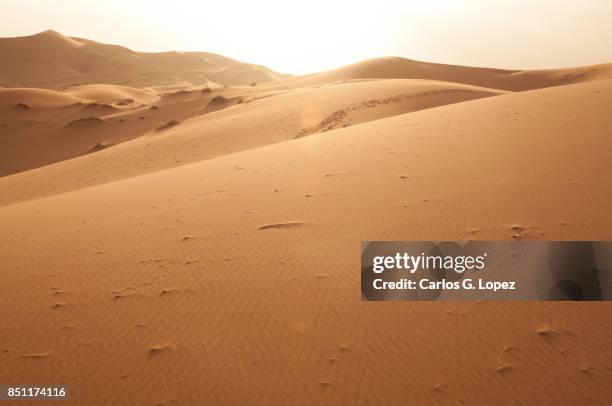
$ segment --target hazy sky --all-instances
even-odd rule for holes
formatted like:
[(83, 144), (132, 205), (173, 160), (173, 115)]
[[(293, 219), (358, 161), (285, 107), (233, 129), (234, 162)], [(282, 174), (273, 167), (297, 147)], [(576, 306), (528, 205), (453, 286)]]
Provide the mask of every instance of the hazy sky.
[(192, 50), (210, 51), (241, 60), (265, 65), (279, 71), (296, 74), (324, 70), (376, 56), (395, 55), (420, 60), (457, 64), (513, 68), (561, 67), (612, 61), (612, 0), (463, 0), (387, 0), (369, 1), (319, 0), (213, 1), (77, 0), (0, 0), (0, 37), (29, 35), (51, 28), (66, 35), (82, 37), (102, 42), (123, 45), (139, 51)]

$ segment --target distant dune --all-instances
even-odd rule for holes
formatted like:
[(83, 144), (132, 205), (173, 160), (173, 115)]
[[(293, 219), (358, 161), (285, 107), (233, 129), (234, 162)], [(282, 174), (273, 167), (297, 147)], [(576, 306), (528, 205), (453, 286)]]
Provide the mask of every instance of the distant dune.
[[(83, 101), (80, 98), (67, 94), (45, 89), (27, 88), (0, 88), (0, 108), (5, 109), (12, 107), (16, 107), (20, 105), (30, 107), (46, 107), (68, 105)], [(9, 109), (1, 116), (4, 120), (12, 118)]]
[(308, 75), (283, 79), (279, 82), (291, 86), (302, 86), (322, 84), (338, 81), (356, 79), (389, 78), (403, 78), (436, 80), (469, 84), (503, 90), (518, 91), (597, 80), (612, 79), (612, 64), (606, 64), (575, 68), (543, 70), (508, 70), (459, 66), (422, 62), (396, 57), (384, 57), (361, 62), (329, 71)]
[(191, 84), (200, 84), (210, 81), (227, 85), (245, 85), (254, 82), (261, 83), (280, 78), (284, 76), (264, 67), (240, 62), (216, 54), (201, 52), (171, 52), (153, 53), (137, 52), (121, 46), (104, 44), (85, 39), (68, 37), (50, 30), (32, 36), (0, 39), (0, 87), (35, 87), (58, 89), (68, 86), (97, 83), (116, 84), (139, 87), (180, 82)]
[(142, 104), (152, 103), (160, 99), (159, 95), (152, 91), (148, 91), (125, 86), (115, 85), (107, 85), (98, 84), (94, 85), (86, 85), (70, 87), (62, 91), (62, 93), (88, 100), (103, 103), (116, 103), (121, 105)]

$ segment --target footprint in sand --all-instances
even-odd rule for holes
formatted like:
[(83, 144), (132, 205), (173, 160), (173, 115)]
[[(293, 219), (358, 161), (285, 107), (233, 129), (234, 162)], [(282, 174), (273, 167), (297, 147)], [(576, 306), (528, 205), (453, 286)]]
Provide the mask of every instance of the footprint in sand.
[(300, 227), (307, 225), (307, 223), (299, 222), (286, 222), (284, 223), (276, 223), (264, 225), (263, 225), (257, 228), (260, 230), (283, 229), (297, 228)]
[(179, 293), (179, 290), (177, 289), (173, 289), (169, 288), (171, 289), (162, 289), (159, 294), (160, 297), (163, 297)]
[(149, 348), (148, 353), (148, 359), (158, 356), (171, 350), (171, 346), (166, 344), (159, 344), (153, 346)]
[(42, 359), (47, 358), (52, 356), (52, 353), (50, 352), (42, 352), (44, 353), (39, 353), (25, 354), (21, 355), (21, 358), (36, 359)]

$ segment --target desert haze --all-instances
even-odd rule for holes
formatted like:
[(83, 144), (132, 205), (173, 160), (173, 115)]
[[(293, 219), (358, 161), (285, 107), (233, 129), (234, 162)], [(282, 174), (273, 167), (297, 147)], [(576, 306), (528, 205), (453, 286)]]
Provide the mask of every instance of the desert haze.
[(177, 404), (236, 405), (406, 405), (612, 404), (612, 307), (605, 303), (504, 303), (500, 302), (374, 303), (360, 301), (359, 249), (361, 240), (612, 240), (612, 138), (612, 64), (541, 70), (508, 70), (427, 63), (396, 57), (370, 59), (325, 72), (295, 76), (207, 52), (146, 53), (48, 31), (26, 37), (0, 39), (0, 284), (0, 384), (67, 383), (71, 388), (71, 403), (80, 405)]

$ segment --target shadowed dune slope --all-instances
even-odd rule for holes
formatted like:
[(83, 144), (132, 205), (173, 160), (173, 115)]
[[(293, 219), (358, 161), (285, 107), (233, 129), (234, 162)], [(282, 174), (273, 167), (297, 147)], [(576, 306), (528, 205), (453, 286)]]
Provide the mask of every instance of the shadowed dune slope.
[[(91, 85), (72, 88), (62, 92), (44, 89), (24, 88), (10, 88), (0, 89), (0, 177), (92, 152), (92, 147), (101, 143), (109, 145), (132, 138), (149, 130), (154, 123), (138, 121), (142, 110), (159, 100), (160, 96), (152, 92), (116, 85)], [(118, 128), (115, 124), (125, 120), (125, 118), (132, 118), (131, 122)], [(123, 116), (113, 118), (114, 114)]]
[[(10, 200), (28, 199), (85, 187), (215, 157), (277, 142), (418, 110), (484, 97), (494, 96), (504, 93), (496, 90), (444, 82), (409, 80), (381, 80), (345, 83), (321, 87), (279, 91), (271, 91), (264, 87), (229, 88), (205, 92), (198, 90), (168, 94), (152, 105), (132, 109), (115, 104), (96, 116), (88, 106), (41, 109), (36, 108), (12, 114), (20, 120), (54, 116), (55, 126), (20, 125), (15, 121), (8, 121), (8, 126), (0, 129), (0, 174), (9, 174), (56, 162), (53, 166), (0, 179), (0, 185), (11, 191)], [(108, 89), (97, 85), (66, 92), (75, 95), (101, 98), (100, 90), (92, 94), (92, 89)], [(73, 160), (57, 162), (84, 154), (89, 155)], [(0, 202), (7, 203), (8, 194), (0, 197)], [(90, 120), (91, 115), (104, 121)], [(131, 89), (127, 94), (136, 93), (137, 89)], [(130, 142), (124, 142), (137, 137), (141, 137)]]
[[(610, 239), (612, 227), (609, 139), (612, 81), (600, 81), (486, 98), (385, 118), (67, 193), (0, 207), (0, 284), (4, 290), (0, 316), (6, 328), (0, 329), (1, 382), (69, 382), (76, 404), (346, 404), (349, 398), (362, 405), (449, 404), (611, 404), (612, 386), (611, 307), (604, 303), (366, 303), (360, 301), (359, 248), (361, 240), (565, 239), (576, 240)], [(0, 185), (3, 195), (13, 193), (6, 183)], [(113, 160), (103, 170), (116, 170)]]
[(201, 52), (173, 52), (151, 53), (137, 52), (121, 46), (98, 43), (94, 41), (78, 38), (71, 38), (50, 30), (32, 36), (11, 38), (0, 38), (0, 86), (9, 87), (36, 87), (56, 89), (79, 84), (104, 83), (139, 87), (172, 83), (202, 84), (208, 80), (222, 84), (233, 85), (249, 84), (253, 82), (266, 82), (284, 76), (264, 67), (240, 62), (216, 54)]
[(440, 64), (416, 61), (398, 57), (384, 57), (364, 61), (329, 71), (314, 74), (283, 79), (274, 83), (292, 86), (306, 86), (353, 79), (391, 78), (403, 78), (436, 80), (469, 84), (486, 87), (514, 91), (520, 91), (597, 80), (612, 79), (612, 64), (606, 64), (574, 68), (543, 70), (508, 70)]

